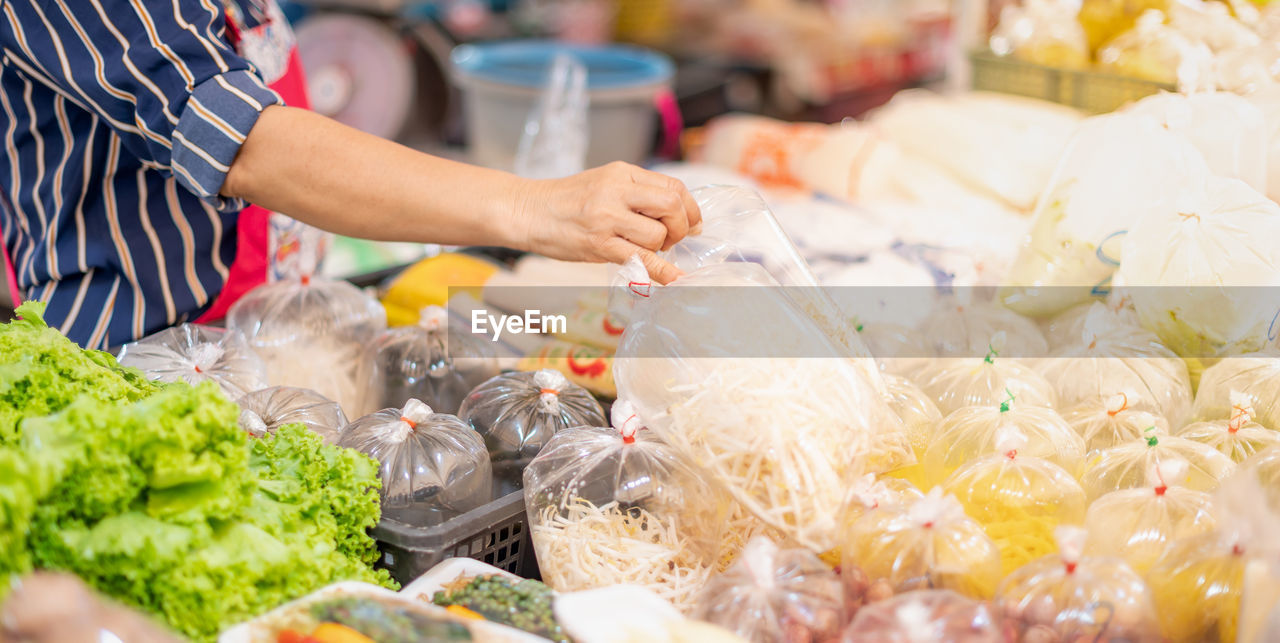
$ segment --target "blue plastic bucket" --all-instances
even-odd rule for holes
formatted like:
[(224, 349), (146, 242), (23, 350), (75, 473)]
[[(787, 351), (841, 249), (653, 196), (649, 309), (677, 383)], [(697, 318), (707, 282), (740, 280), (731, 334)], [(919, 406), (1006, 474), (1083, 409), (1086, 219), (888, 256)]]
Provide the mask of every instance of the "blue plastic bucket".
[(472, 160), (482, 165), (511, 170), (527, 116), (536, 104), (556, 55), (569, 52), (586, 66), (589, 102), (587, 168), (618, 160), (639, 164), (649, 157), (654, 131), (656, 97), (670, 89), (674, 68), (669, 58), (647, 49), (620, 45), (597, 47), (581, 46), (549, 41), (511, 41), (459, 46), (451, 53), (453, 82), (462, 90), (465, 122)]

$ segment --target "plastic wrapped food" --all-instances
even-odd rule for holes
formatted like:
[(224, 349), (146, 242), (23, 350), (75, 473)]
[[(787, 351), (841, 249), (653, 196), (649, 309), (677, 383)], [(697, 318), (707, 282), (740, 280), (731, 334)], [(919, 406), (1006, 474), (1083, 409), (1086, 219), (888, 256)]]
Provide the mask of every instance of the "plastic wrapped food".
[[(1100, 325), (1104, 335), (1109, 335), (1113, 332), (1125, 334), (1137, 331), (1145, 332), (1152, 337), (1150, 333), (1141, 329), (1136, 313), (1126, 300), (1113, 291), (1105, 301), (1094, 300), (1078, 304), (1051, 318), (1042, 322), (1041, 327), (1051, 350), (1080, 344), (1085, 337), (1085, 325), (1091, 316), (1099, 320), (1093, 323)], [(1104, 312), (1094, 312), (1100, 306)]]
[(986, 599), (992, 596), (1001, 577), (1000, 551), (980, 525), (967, 517), (957, 500), (936, 488), (923, 498), (906, 505), (880, 507), (865, 514), (851, 526), (842, 549), (841, 573), (851, 596), (856, 600), (863, 600), (873, 584), (884, 581), (895, 594), (921, 589), (950, 589), (970, 597)]
[(625, 583), (647, 588), (687, 612), (714, 571), (731, 507), (728, 498), (712, 488), (678, 453), (642, 427), (630, 404), (622, 399), (613, 405), (613, 428), (581, 426), (560, 430), (524, 471), (524, 491), (534, 547), (544, 582), (558, 591), (569, 592)]
[(1024, 455), (1029, 439), (1016, 428), (1001, 430), (992, 454), (974, 461), (955, 471), (941, 487), (958, 499), (968, 515), (981, 525), (1001, 551), (1002, 575), (1007, 574), (1027, 563), (1055, 551), (1054, 529), (1061, 524), (1078, 524), (1084, 519), (1086, 504), (1085, 494), (1070, 472), (1047, 460)]
[(399, 406), (409, 399), (419, 399), (440, 413), (457, 413), (467, 392), (499, 373), (496, 355), (491, 345), (466, 332), (449, 332), (448, 311), (438, 306), (428, 306), (421, 311), (418, 324), (387, 329), (380, 334), (372, 345), (374, 365), (373, 369), (374, 387), (378, 393), (378, 405), (383, 408)]
[(990, 39), (991, 50), (998, 55), (1008, 55), (1037, 64), (1061, 68), (1083, 69), (1089, 66), (1090, 52), (1085, 32), (1074, 16), (1079, 5), (1066, 0), (1028, 0), (1022, 5), (1007, 5), (1002, 9), (999, 22)]
[(1189, 93), (1214, 90), (1216, 82), (1213, 54), (1207, 45), (1190, 38), (1164, 23), (1166, 17), (1159, 11), (1151, 10), (1141, 15), (1132, 29), (1118, 36), (1099, 51), (1097, 57), (1100, 68), (1113, 73), (1147, 80), (1178, 88), (1178, 92)]
[[(778, 293), (777, 283), (756, 263), (725, 263), (698, 268), (665, 287), (648, 284), (642, 267), (633, 259), (622, 271), (632, 271), (633, 288), (646, 295), (635, 308), (614, 362), (617, 385), (635, 404), (643, 421), (675, 448), (702, 467), (705, 474), (763, 523), (819, 553), (837, 546), (837, 514), (849, 484), (867, 470), (867, 463), (893, 460), (898, 454), (873, 453), (875, 432), (896, 430), (900, 421), (870, 377), (880, 378), (878, 371), (856, 367), (847, 359), (802, 358), (844, 354), (800, 309)], [(760, 342), (761, 327), (771, 329), (769, 342)]]
[(1151, 119), (1131, 114), (1108, 114), (1083, 120), (1035, 207), (1032, 228), (1009, 273), (1005, 286), (999, 290), (1000, 300), (1013, 311), (1036, 317), (1054, 316), (1073, 306), (1107, 293), (1112, 275), (1121, 261), (1122, 238), (1133, 239), (1133, 234), (1124, 235), (1145, 212), (1176, 211), (1174, 198), (1183, 184), (1209, 175), (1203, 156), (1189, 141), (1167, 131)]
[(1257, 453), (1273, 446), (1280, 446), (1280, 433), (1267, 428), (1253, 421), (1255, 415), (1249, 397), (1237, 391), (1232, 391), (1231, 395), (1233, 404), (1231, 414), (1227, 419), (1199, 422), (1184, 427), (1177, 432), (1178, 436), (1209, 445), (1238, 463), (1242, 462)]
[(1096, 51), (1116, 37), (1132, 28), (1141, 14), (1149, 9), (1164, 11), (1168, 9), (1171, 0), (1083, 0), (1078, 17), (1079, 22), (1085, 30), (1091, 51)]
[(1084, 552), (1093, 556), (1110, 556), (1123, 559), (1138, 573), (1145, 574), (1163, 555), (1173, 543), (1212, 531), (1216, 526), (1210, 494), (1181, 487), (1187, 472), (1187, 463), (1181, 460), (1165, 460), (1148, 472), (1148, 486), (1111, 492), (1099, 498), (1090, 505), (1085, 518), (1085, 527), (1088, 533)]
[(604, 411), (592, 395), (581, 387), (571, 383), (557, 371), (545, 369), (533, 372), (506, 373), (492, 378), (474, 389), (463, 402), (457, 415), (483, 436), (497, 479), (519, 486), (524, 468), (552, 438), (559, 431), (569, 427), (606, 425)]
[(1036, 368), (1058, 393), (1061, 408), (1123, 392), (1131, 394), (1129, 407), (1154, 412), (1178, 427), (1189, 418), (1193, 401), (1191, 382), (1186, 363), (1162, 345), (1154, 335), (1140, 328), (1115, 324), (1116, 316), (1100, 304), (1096, 304), (1084, 321), (1080, 341), (1058, 348), (1051, 357), (1040, 361)]
[(521, 371), (534, 371), (544, 369), (552, 369), (560, 372), (573, 383), (583, 387), (594, 394), (608, 398), (616, 398), (618, 394), (614, 380), (612, 366), (613, 352), (583, 344), (576, 344), (554, 339), (546, 342), (540, 347), (521, 358), (515, 368)]
[(869, 323), (861, 326), (858, 332), (868, 350), (875, 358), (882, 371), (886, 373), (907, 377), (932, 362), (935, 355), (933, 348), (920, 332), (897, 324), (885, 323)]
[(949, 590), (921, 590), (876, 603), (860, 609), (842, 638), (842, 643), (925, 643), (935, 641), (946, 641), (952, 643), (1004, 643), (1004, 638), (985, 604), (962, 596)]
[(1205, 370), (1202, 374), (1195, 398), (1193, 416), (1200, 421), (1230, 417), (1232, 410), (1231, 392), (1237, 391), (1246, 395), (1254, 411), (1254, 421), (1270, 429), (1280, 429), (1280, 352), (1270, 350), (1263, 352), (1222, 359)]
[(1217, 176), (1240, 179), (1259, 192), (1266, 192), (1268, 143), (1266, 123), (1261, 110), (1244, 97), (1226, 92), (1208, 92), (1188, 95), (1173, 93), (1163, 93), (1148, 97), (1126, 108), (1125, 112), (1152, 118), (1164, 127), (1187, 138), (1202, 154), (1210, 170)]
[(1083, 401), (1062, 413), (1062, 417), (1083, 440), (1088, 454), (1142, 439), (1152, 434), (1159, 436), (1169, 434), (1169, 425), (1165, 419), (1142, 409), (1146, 407), (1139, 396), (1122, 391), (1115, 394)]
[(914, 464), (903, 466), (892, 471), (892, 475), (909, 481), (918, 487), (926, 485), (922, 464), (924, 455), (942, 420), (942, 415), (931, 398), (908, 380), (904, 378), (886, 374), (884, 378), (888, 392), (890, 408), (901, 420), (906, 432), (915, 460)]
[(253, 289), (233, 305), (228, 314), (228, 328), (242, 332), (266, 364), (268, 384), (311, 389), (340, 404), (347, 416), (356, 417), (375, 410), (372, 398), (372, 360), (368, 359), (367, 348), (376, 335), (386, 327), (385, 313), (380, 303), (348, 282), (316, 279), (305, 276), (269, 283)]
[(1048, 344), (1036, 323), (1000, 305), (976, 303), (961, 303), (952, 299), (940, 303), (932, 314), (922, 323), (921, 334), (931, 341), (936, 354), (942, 357), (971, 357), (985, 355), (994, 347), (1002, 355), (1017, 358), (1039, 358), (1048, 354)]
[(1020, 361), (996, 358), (996, 350), (992, 349), (986, 358), (960, 358), (940, 359), (932, 366), (918, 372), (915, 380), (923, 391), (933, 399), (944, 416), (962, 408), (974, 406), (996, 406), (1013, 394), (1020, 406), (1036, 406), (1054, 409), (1058, 404), (1057, 395), (1048, 380)]
[(1086, 532), (1078, 527), (1061, 526), (1055, 532), (1059, 553), (1041, 558), (1014, 572), (1001, 585), (994, 602), (994, 608), (1000, 620), (1010, 626), (1017, 640), (1029, 643), (1084, 640), (1102, 642), (1161, 643), (1161, 636), (1152, 595), (1141, 576), (1120, 559), (1082, 555)]
[(1280, 237), (1280, 206), (1239, 180), (1210, 177), (1203, 181), (1190, 183), (1178, 191), (1178, 207), (1152, 211), (1131, 226), (1123, 244), (1124, 261), (1118, 271), (1143, 326), (1155, 333), (1174, 352), (1185, 357), (1213, 357), (1257, 351), (1267, 345), (1271, 326), (1280, 308), (1280, 298), (1274, 286), (1280, 285), (1280, 259), (1271, 248), (1268, 240)]
[(1260, 35), (1232, 15), (1232, 6), (1238, 0), (1226, 0), (1222, 2), (1171, 2), (1167, 11), (1170, 25), (1178, 31), (1193, 40), (1205, 44), (1212, 52), (1222, 52), (1257, 46), (1261, 41)]
[(756, 537), (749, 542), (740, 559), (730, 569), (714, 577), (706, 586), (694, 615), (698, 619), (723, 627), (752, 643), (797, 643), (832, 640), (839, 636), (844, 614), (844, 597), (840, 577), (810, 551), (800, 548), (781, 548), (768, 538)]
[(181, 324), (124, 346), (117, 358), (122, 365), (142, 370), (150, 379), (165, 382), (183, 381), (194, 384), (209, 380), (216, 382), (230, 399), (234, 400), (249, 392), (267, 387), (266, 368), (240, 332), (191, 324)]
[(385, 409), (356, 420), (342, 430), (337, 444), (365, 453), (379, 462), (383, 518), (418, 527), (434, 526), (478, 507), (492, 500), (492, 471), (483, 438), (455, 416), (435, 413), (425, 403), (410, 399), (402, 409)]
[[(844, 507), (842, 533), (847, 533), (848, 529), (867, 513), (879, 508), (902, 507), (909, 505), (924, 497), (924, 493), (909, 481), (892, 477), (877, 478), (874, 474), (866, 474), (849, 487), (849, 500)], [(824, 554), (824, 559), (835, 567), (840, 561), (840, 556), (836, 555), (829, 559)]]
[(962, 466), (996, 451), (997, 443), (1004, 431), (1015, 430), (1027, 439), (1028, 443), (1021, 448), (1021, 455), (1045, 459), (1064, 469), (1073, 477), (1080, 472), (1085, 456), (1085, 442), (1053, 409), (1033, 406), (1024, 406), (1014, 401), (1007, 401), (998, 406), (967, 407), (947, 415), (934, 434), (922, 460), (924, 471), (930, 486), (940, 483)]
[(241, 427), (255, 437), (274, 432), (280, 427), (292, 424), (301, 424), (330, 443), (336, 443), (343, 428), (349, 423), (339, 405), (311, 390), (288, 387), (271, 387), (251, 392), (237, 400), (241, 410), (239, 421)]
[(1154, 428), (1149, 427), (1145, 438), (1128, 442), (1089, 455), (1080, 483), (1091, 502), (1104, 495), (1117, 490), (1146, 487), (1148, 471), (1162, 462), (1171, 459), (1186, 461), (1189, 468), (1183, 486), (1198, 491), (1211, 492), (1217, 489), (1221, 481), (1235, 471), (1236, 465), (1227, 457), (1209, 446), (1180, 437), (1159, 435)]
[(1263, 492), (1265, 499), (1273, 513), (1280, 514), (1280, 448), (1273, 447), (1257, 454), (1250, 458), (1240, 465), (1240, 470), (1255, 478)]

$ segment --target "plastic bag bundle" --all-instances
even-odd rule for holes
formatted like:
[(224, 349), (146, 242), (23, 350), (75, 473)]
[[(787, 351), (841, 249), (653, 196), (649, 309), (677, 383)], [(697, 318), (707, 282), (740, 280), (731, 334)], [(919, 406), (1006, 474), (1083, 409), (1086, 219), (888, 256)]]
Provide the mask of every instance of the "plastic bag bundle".
[(1033, 406), (1024, 406), (1009, 399), (998, 406), (967, 407), (947, 415), (933, 436), (922, 460), (924, 471), (930, 486), (941, 483), (960, 467), (995, 452), (1001, 435), (1014, 430), (1026, 439), (1028, 443), (1019, 448), (1021, 455), (1048, 460), (1074, 476), (1081, 470), (1085, 455), (1085, 442), (1053, 409)]
[(267, 380), (272, 385), (311, 389), (339, 403), (349, 416), (359, 416), (373, 410), (372, 389), (372, 363), (367, 354), (369, 344), (386, 326), (385, 313), (380, 303), (350, 283), (312, 278), (305, 274), (300, 278), (277, 281), (255, 288), (234, 304), (228, 314), (228, 328), (242, 332), (267, 366)]
[(1001, 577), (1000, 551), (980, 525), (967, 517), (957, 500), (936, 488), (923, 498), (906, 505), (880, 507), (865, 514), (848, 529), (842, 549), (841, 575), (851, 596), (856, 600), (864, 600), (873, 584), (883, 583), (895, 594), (922, 589), (950, 589), (970, 597), (986, 599), (992, 596)]
[(124, 346), (117, 358), (121, 365), (139, 369), (151, 379), (166, 382), (184, 381), (194, 385), (207, 380), (216, 382), (230, 399), (234, 400), (247, 393), (266, 387), (266, 367), (239, 332), (191, 324), (181, 324)]
[(1268, 139), (1265, 119), (1260, 109), (1243, 97), (1227, 92), (1209, 92), (1187, 95), (1172, 93), (1163, 93), (1143, 99), (1126, 108), (1124, 112), (1151, 118), (1170, 131), (1185, 137), (1200, 151), (1213, 174), (1223, 177), (1240, 179), (1256, 190), (1265, 193), (1267, 186)]
[[(916, 486), (909, 481), (893, 477), (878, 478), (873, 474), (866, 474), (857, 480), (849, 489), (849, 498), (842, 513), (843, 517), (842, 534), (847, 533), (848, 529), (866, 514), (876, 509), (907, 506), (924, 497), (924, 493)], [(824, 554), (823, 559), (834, 566), (839, 565), (841, 556), (833, 556), (829, 558)]]
[(353, 421), (340, 434), (338, 445), (360, 451), (379, 462), (383, 518), (418, 527), (434, 526), (492, 501), (492, 471), (482, 437), (455, 416), (435, 413), (419, 400), (409, 400), (402, 409), (385, 409)]
[(975, 406), (997, 406), (1011, 395), (1016, 398), (1020, 406), (1036, 406), (1054, 409), (1058, 404), (1057, 394), (1047, 380), (1032, 368), (1016, 360), (996, 358), (997, 352), (993, 347), (985, 358), (960, 358), (940, 359), (932, 366), (917, 372), (915, 381), (924, 392), (934, 400), (939, 410), (944, 416), (960, 409)]
[(288, 387), (271, 387), (246, 394), (237, 401), (241, 409), (239, 424), (247, 432), (256, 437), (275, 432), (278, 428), (292, 424), (301, 424), (330, 443), (336, 443), (343, 428), (349, 423), (339, 405), (311, 390)]
[(1183, 184), (1204, 178), (1210, 172), (1200, 152), (1186, 140), (1166, 130), (1151, 119), (1131, 114), (1108, 114), (1083, 120), (1032, 213), (1034, 222), (1026, 243), (1019, 251), (999, 296), (1004, 305), (1021, 314), (1037, 317), (1056, 315), (1073, 306), (1107, 293), (1112, 276), (1122, 260), (1122, 238), (1135, 238), (1125, 234), (1145, 212), (1175, 212), (1175, 196)]
[(1280, 236), (1280, 206), (1239, 180), (1212, 177), (1182, 187), (1176, 208), (1150, 211), (1130, 229), (1124, 240), (1124, 257), (1119, 272), (1143, 326), (1155, 333), (1173, 352), (1186, 357), (1213, 357), (1257, 351), (1267, 345), (1272, 322), (1280, 308), (1280, 297), (1274, 293), (1280, 282), (1280, 258), (1267, 240)]
[(1165, 460), (1148, 472), (1148, 486), (1111, 492), (1099, 498), (1090, 505), (1084, 522), (1088, 535), (1085, 544), (1085, 553), (1094, 556), (1109, 556), (1123, 559), (1138, 573), (1145, 574), (1164, 554), (1173, 543), (1212, 531), (1217, 524), (1212, 512), (1212, 496), (1204, 492), (1187, 489), (1181, 485), (1186, 475), (1187, 463), (1181, 460)]
[(1001, 585), (994, 602), (994, 608), (1001, 621), (1009, 626), (1020, 641), (1120, 641), (1160, 643), (1161, 637), (1152, 595), (1141, 576), (1119, 558), (1084, 556), (1085, 531), (1077, 527), (1061, 526), (1055, 532), (1059, 553), (1041, 558), (1014, 572)]
[(887, 323), (870, 323), (860, 326), (859, 335), (869, 351), (875, 358), (882, 371), (908, 378), (915, 372), (931, 363), (935, 354), (933, 348), (920, 332), (902, 325)]
[(1128, 442), (1091, 454), (1079, 481), (1091, 502), (1112, 491), (1145, 487), (1149, 471), (1168, 460), (1180, 460), (1186, 462), (1188, 470), (1182, 485), (1194, 490), (1211, 492), (1217, 489), (1221, 481), (1234, 472), (1237, 467), (1234, 462), (1208, 445), (1175, 436), (1159, 435), (1154, 427), (1148, 427), (1145, 438)]
[[(1136, 314), (1127, 300), (1113, 292), (1105, 301), (1094, 300), (1072, 306), (1061, 313), (1042, 322), (1041, 327), (1051, 351), (1069, 346), (1079, 345), (1085, 338), (1085, 324), (1092, 316), (1098, 319), (1097, 323), (1106, 337), (1113, 332), (1123, 335), (1133, 332), (1144, 332), (1153, 340), (1155, 336), (1142, 329)], [(1094, 312), (1100, 307), (1104, 312)]]
[(457, 413), (467, 392), (500, 372), (492, 346), (464, 332), (449, 333), (448, 312), (439, 306), (428, 306), (421, 311), (418, 325), (391, 328), (380, 333), (372, 346), (374, 363), (373, 374), (375, 390), (379, 392), (378, 402), (381, 407), (396, 406), (409, 399), (419, 399), (441, 413)]
[(860, 609), (842, 638), (843, 643), (925, 643), (935, 641), (946, 641), (954, 643), (1001, 643), (1005, 640), (985, 604), (948, 590), (921, 590), (876, 603)]
[(1080, 341), (1058, 348), (1051, 357), (1040, 361), (1036, 368), (1058, 393), (1059, 404), (1064, 408), (1121, 392), (1131, 393), (1131, 407), (1151, 411), (1166, 418), (1174, 425), (1181, 425), (1189, 418), (1193, 401), (1191, 382), (1186, 363), (1162, 345), (1154, 335), (1145, 330), (1124, 325), (1114, 325), (1115, 315), (1097, 303), (1084, 322)]
[(494, 377), (477, 387), (463, 401), (458, 415), (483, 437), (498, 480), (519, 486), (525, 465), (562, 429), (581, 426), (602, 426), (606, 423), (603, 409), (591, 394), (581, 387), (571, 383), (557, 371), (544, 369), (532, 372), (507, 373)]
[(922, 463), (924, 455), (943, 418), (934, 401), (918, 387), (905, 378), (887, 374), (884, 379), (888, 391), (890, 408), (901, 420), (915, 458), (914, 464), (903, 466), (893, 470), (893, 475), (910, 481), (917, 486), (924, 486), (925, 482)]
[(1224, 420), (1214, 420), (1195, 423), (1182, 428), (1176, 433), (1181, 437), (1209, 445), (1238, 463), (1242, 462), (1257, 453), (1273, 446), (1280, 446), (1280, 432), (1274, 431), (1254, 422), (1255, 413), (1248, 396), (1236, 391), (1232, 391), (1232, 411), (1230, 417)]
[[(796, 305), (778, 293), (777, 284), (759, 265), (751, 263), (714, 264), (694, 270), (664, 288), (647, 283), (643, 267), (634, 260), (619, 273), (630, 272), (631, 292), (643, 293), (624, 334), (614, 366), (619, 389), (635, 403), (642, 420), (672, 446), (703, 468), (705, 473), (759, 520), (812, 550), (825, 553), (837, 545), (837, 514), (849, 484), (866, 471), (868, 462), (888, 462), (911, 452), (876, 453), (872, 435), (882, 431), (897, 432), (900, 422), (865, 369), (857, 368), (847, 359), (814, 359), (796, 357), (844, 354)], [(769, 328), (770, 342), (760, 343), (760, 328)]]
[(991, 50), (998, 55), (1009, 55), (1041, 65), (1064, 68), (1084, 68), (1089, 65), (1090, 53), (1085, 32), (1075, 17), (1077, 7), (1071, 2), (1063, 0), (1028, 0), (1022, 5), (1007, 5), (1002, 9), (999, 22), (990, 39)]
[(1022, 454), (1028, 445), (1028, 437), (1015, 428), (1001, 430), (992, 454), (974, 461), (957, 470), (941, 487), (957, 498), (969, 516), (981, 524), (1001, 552), (1002, 574), (1007, 574), (1027, 563), (1055, 551), (1054, 530), (1060, 524), (1079, 524), (1085, 517), (1086, 499), (1083, 491), (1070, 472), (1047, 460)]
[(1247, 396), (1249, 404), (1253, 409), (1254, 421), (1268, 428), (1280, 429), (1280, 352), (1269, 350), (1263, 352), (1222, 359), (1205, 370), (1202, 374), (1194, 402), (1193, 415), (1197, 420), (1211, 420), (1227, 418), (1232, 415), (1232, 391), (1239, 392)]
[(1118, 36), (1097, 53), (1099, 68), (1118, 74), (1140, 78), (1175, 87), (1182, 93), (1210, 91), (1216, 87), (1213, 53), (1206, 44), (1192, 39), (1164, 23), (1166, 17), (1161, 11), (1151, 10), (1142, 14), (1132, 29)]
[(628, 583), (647, 588), (687, 612), (715, 569), (730, 508), (728, 498), (712, 489), (686, 461), (650, 431), (644, 429), (630, 404), (622, 399), (612, 407), (612, 428), (577, 426), (558, 432), (524, 471), (524, 491), (534, 547), (544, 581), (557, 591), (568, 592)]
[(705, 588), (694, 615), (698, 619), (723, 627), (752, 643), (792, 643), (833, 640), (839, 636), (844, 614), (844, 597), (840, 577), (810, 551), (800, 548), (781, 548), (768, 538), (756, 537), (748, 543), (739, 560), (725, 572), (712, 578)]
[(1045, 356), (1048, 351), (1048, 344), (1035, 322), (999, 305), (976, 303), (961, 304), (952, 298), (939, 304), (933, 313), (923, 322), (920, 333), (931, 341), (936, 354), (942, 357), (970, 357), (987, 354), (995, 343), (999, 353), (1017, 358), (1035, 358)]
[(1062, 417), (1083, 440), (1088, 454), (1143, 439), (1149, 435), (1166, 435), (1170, 432), (1168, 422), (1163, 418), (1144, 410), (1145, 406), (1139, 396), (1121, 391), (1113, 395), (1083, 401), (1062, 413)]
[(1280, 448), (1273, 447), (1257, 454), (1250, 458), (1240, 465), (1240, 469), (1245, 475), (1253, 476), (1262, 490), (1269, 507), (1273, 513), (1280, 514)]

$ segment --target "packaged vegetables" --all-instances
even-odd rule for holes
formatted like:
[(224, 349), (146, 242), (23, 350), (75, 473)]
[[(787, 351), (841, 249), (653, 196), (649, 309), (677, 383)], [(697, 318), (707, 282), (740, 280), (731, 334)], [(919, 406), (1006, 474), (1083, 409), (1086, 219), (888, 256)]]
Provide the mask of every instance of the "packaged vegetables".
[(419, 400), (409, 400), (403, 409), (385, 409), (354, 421), (342, 430), (338, 444), (364, 453), (378, 462), (383, 514), (385, 518), (413, 526), (434, 526), (493, 500), (492, 470), (482, 437), (455, 416), (437, 413)]
[(1143, 439), (1152, 435), (1165, 435), (1169, 433), (1168, 424), (1163, 418), (1146, 411), (1136, 410), (1144, 406), (1141, 396), (1122, 391), (1114, 394), (1083, 401), (1063, 412), (1062, 417), (1084, 441), (1086, 450), (1089, 454), (1109, 448)]
[(1234, 404), (1231, 398), (1233, 390), (1249, 397), (1249, 404), (1253, 409), (1254, 421), (1269, 428), (1280, 429), (1280, 352), (1268, 350), (1223, 359), (1204, 370), (1196, 394), (1193, 412), (1194, 417), (1199, 420), (1221, 419), (1230, 417)]
[(376, 404), (381, 408), (400, 406), (410, 399), (417, 399), (441, 413), (456, 413), (470, 390), (498, 374), (497, 360), (492, 346), (466, 332), (450, 332), (447, 311), (439, 306), (428, 306), (421, 311), (418, 325), (391, 328), (381, 332), (372, 345), (374, 390), (379, 391)]
[(530, 580), (515, 581), (496, 575), (459, 578), (434, 594), (431, 600), (437, 606), (461, 608), (479, 615), (488, 620), (510, 626), (551, 640), (557, 643), (569, 643), (551, 608), (555, 593), (541, 582)]
[(605, 424), (603, 409), (591, 394), (581, 387), (571, 383), (558, 371), (544, 369), (532, 372), (509, 373), (495, 376), (471, 391), (462, 402), (459, 416), (483, 437), (496, 475), (501, 484), (519, 488), (524, 468), (552, 438), (558, 432), (566, 428), (585, 426), (601, 426)]
[(938, 409), (945, 415), (965, 407), (998, 405), (1011, 394), (1018, 400), (1020, 405), (1053, 408), (1057, 406), (1057, 396), (1049, 382), (1031, 368), (1016, 360), (998, 358), (1000, 334), (998, 332), (985, 357), (940, 359), (931, 367), (927, 367), (917, 372), (914, 380), (937, 404)]
[(1090, 501), (1117, 490), (1146, 487), (1150, 470), (1169, 460), (1179, 460), (1187, 463), (1187, 472), (1182, 484), (1188, 488), (1200, 491), (1211, 492), (1217, 489), (1221, 481), (1234, 472), (1236, 467), (1230, 459), (1207, 445), (1175, 436), (1159, 435), (1156, 425), (1147, 428), (1144, 439), (1133, 440), (1092, 454), (1088, 457), (1080, 482)]
[(120, 365), (140, 369), (151, 379), (166, 382), (184, 381), (191, 384), (207, 381), (215, 381), (232, 401), (246, 394), (266, 387), (266, 367), (239, 332), (191, 324), (183, 324), (123, 346), (118, 358)]
[[(1032, 456), (1045, 459), (1064, 469), (1073, 477), (1081, 469), (1085, 453), (1085, 443), (1054, 410), (1041, 407), (1021, 405), (1011, 396), (997, 406), (975, 406), (960, 409), (946, 416), (934, 434), (922, 460), (925, 476), (930, 486), (942, 483), (953, 472), (962, 466), (997, 451), (997, 441), (1009, 431), (1016, 431), (1027, 439), (1027, 443), (1020, 447), (1022, 456)], [(998, 450), (1003, 454), (1007, 449)]]
[(924, 643), (930, 641), (948, 641), (956, 643), (1000, 643), (1005, 641), (986, 604), (947, 590), (919, 590), (863, 607), (845, 631), (842, 641), (846, 643)]
[(349, 422), (339, 405), (311, 390), (288, 387), (271, 387), (252, 392), (241, 397), (238, 401), (240, 408), (239, 424), (246, 432), (255, 437), (274, 432), (284, 426), (300, 424), (320, 436), (329, 444), (336, 443), (340, 432)]
[(1225, 419), (1194, 423), (1179, 430), (1178, 435), (1184, 438), (1209, 445), (1238, 463), (1242, 462), (1254, 454), (1274, 446), (1280, 446), (1280, 432), (1274, 431), (1254, 422), (1255, 413), (1250, 401), (1250, 397), (1237, 391), (1231, 391), (1232, 404), (1231, 415)]

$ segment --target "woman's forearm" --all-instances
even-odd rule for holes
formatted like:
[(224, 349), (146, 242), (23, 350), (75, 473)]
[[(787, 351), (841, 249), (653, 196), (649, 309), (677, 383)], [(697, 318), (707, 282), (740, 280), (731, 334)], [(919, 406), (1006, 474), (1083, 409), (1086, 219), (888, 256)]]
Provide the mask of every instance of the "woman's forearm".
[(533, 182), (508, 174), (434, 157), (360, 131), (302, 109), (276, 106), (266, 108), (247, 138), (229, 172), (221, 193), (240, 198), (335, 233), (374, 240), (427, 242), (451, 245), (502, 245), (525, 249), (516, 211), (523, 207)]

